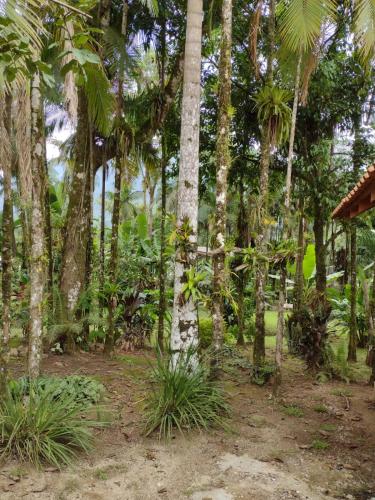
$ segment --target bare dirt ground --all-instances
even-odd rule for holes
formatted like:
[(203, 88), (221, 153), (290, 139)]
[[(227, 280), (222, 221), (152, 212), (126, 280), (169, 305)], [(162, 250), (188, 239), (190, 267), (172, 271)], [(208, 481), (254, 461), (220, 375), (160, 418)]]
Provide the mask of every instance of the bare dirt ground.
[[(0, 500), (28, 499), (85, 500), (174, 500), (178, 499), (209, 500), (251, 499), (255, 500), (320, 499), (375, 499), (375, 425), (374, 390), (367, 385), (332, 382), (317, 384), (314, 378), (304, 372), (303, 364), (294, 359), (286, 359), (282, 398), (277, 404), (270, 399), (270, 386), (258, 387), (250, 384), (248, 371), (234, 366), (226, 373), (223, 382), (233, 409), (229, 431), (215, 430), (208, 433), (196, 433), (185, 438), (177, 433), (169, 442), (160, 442), (156, 436), (148, 438), (142, 437), (142, 407), (147, 387), (147, 372), (152, 354), (147, 352), (122, 355), (115, 360), (109, 360), (98, 354), (80, 354), (74, 357), (50, 355), (44, 361), (44, 372), (52, 374), (83, 374), (98, 377), (105, 385), (114, 415), (111, 427), (97, 433), (97, 446), (90, 456), (82, 458), (71, 467), (60, 472), (48, 467), (39, 472), (23, 465), (9, 463), (0, 465)], [(22, 372), (22, 362), (14, 359), (14, 376)]]

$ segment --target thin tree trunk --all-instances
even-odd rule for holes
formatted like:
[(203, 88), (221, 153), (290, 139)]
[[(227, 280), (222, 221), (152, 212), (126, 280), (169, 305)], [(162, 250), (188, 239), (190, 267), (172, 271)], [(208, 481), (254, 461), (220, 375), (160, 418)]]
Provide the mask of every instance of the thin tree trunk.
[[(237, 300), (238, 310), (237, 317), (238, 331), (237, 344), (241, 346), (245, 345), (245, 289), (248, 276), (248, 271), (245, 269), (235, 270), (235, 283), (237, 290)], [(237, 233), (236, 246), (238, 247), (247, 248), (249, 244), (249, 238), (248, 215), (244, 201), (244, 193), (242, 188), (243, 184), (241, 178), (239, 186), (239, 208), (237, 216)], [(238, 261), (236, 258), (233, 263), (236, 268), (239, 265), (243, 264), (243, 259), (239, 256)]]
[(305, 223), (303, 211), (303, 199), (301, 198), (299, 203), (300, 207), (300, 212), (298, 232), (298, 247), (296, 259), (296, 265), (295, 282), (293, 294), (293, 312), (298, 314), (301, 309), (302, 304), (303, 290), (304, 285), (303, 264), (305, 250), (304, 233), (304, 229)]
[(31, 326), (30, 331), (28, 369), (30, 378), (35, 379), (40, 375), (41, 363), (43, 328), (44, 296), (46, 281), (46, 260), (44, 211), (45, 199), (45, 167), (44, 158), (45, 144), (43, 114), (43, 107), (40, 88), (40, 75), (37, 71), (33, 77), (31, 95), (32, 141), (32, 206), (31, 229), (30, 287), (30, 320)]
[[(350, 289), (350, 320), (348, 346), (348, 356), (347, 358), (349, 362), (357, 362), (357, 336), (358, 332), (357, 327), (357, 255), (357, 248), (356, 227), (353, 222), (350, 226)], [(361, 164), (362, 141), (361, 132), (361, 114), (354, 116), (354, 128), (353, 161), (353, 179), (355, 183), (358, 177)]]
[(298, 58), (295, 81), (294, 95), (291, 124), (288, 154), (287, 165), (286, 188), (285, 200), (286, 216), (286, 221), (289, 225), (289, 219), (288, 221), (290, 207), (291, 189), (292, 174), (293, 158), (295, 135), (296, 124), (298, 107), (300, 83), (302, 54), (300, 53)]
[(195, 301), (190, 295), (186, 300), (182, 294), (182, 288), (186, 280), (186, 274), (190, 269), (195, 267), (196, 255), (198, 219), (199, 148), (201, 52), (202, 38), (203, 0), (188, 0), (187, 7), (187, 21), (185, 51), (184, 74), (181, 120), (180, 161), (177, 200), (177, 231), (186, 226), (189, 234), (187, 240), (177, 241), (175, 264), (174, 297), (171, 339), (171, 350), (173, 354), (173, 364), (177, 361), (180, 354), (198, 346), (198, 328), (197, 305)]
[[(93, 204), (94, 182), (94, 131), (91, 119), (89, 121), (89, 163), (88, 176), (89, 188), (86, 192), (85, 206), (87, 206), (88, 214), (88, 237), (85, 266), (85, 275), (84, 290), (87, 294), (91, 282), (93, 250)], [(87, 344), (90, 336), (90, 326), (89, 315), (91, 307), (91, 294), (88, 294), (85, 301), (85, 305), (80, 308), (79, 314), (83, 320), (82, 325), (82, 341)]]
[[(166, 241), (165, 237), (166, 227), (167, 178), (167, 150), (166, 133), (164, 130), (161, 135), (161, 151), (162, 155), (161, 162), (161, 209), (160, 232), (160, 250), (159, 273), (159, 293), (158, 316), (158, 332), (157, 341), (159, 350), (163, 353), (164, 347), (164, 332), (165, 316), (167, 307), (166, 294), (166, 276), (165, 259)], [(160, 88), (165, 89), (166, 53), (166, 20), (163, 16), (160, 22), (161, 26), (161, 47), (160, 51), (161, 55), (160, 74)]]
[(44, 150), (45, 177), (46, 181), (45, 194), (44, 206), (45, 212), (45, 238), (48, 258), (46, 292), (47, 290), (48, 312), (48, 322), (51, 322), (53, 318), (54, 308), (53, 285), (53, 252), (52, 229), (51, 221), (50, 200), (49, 190), (48, 171), (46, 156), (46, 150)]
[(12, 189), (11, 183), (12, 177), (11, 169), (12, 165), (11, 140), (11, 116), (12, 98), (9, 93), (4, 97), (0, 95), (0, 118), (1, 156), (0, 161), (2, 166), (3, 176), (3, 201), (2, 224), (2, 249), (1, 253), (2, 275), (2, 331), (0, 337), (0, 395), (5, 392), (7, 380), (7, 373), (9, 358), (9, 343), (11, 327), (11, 301), (12, 269), (12, 246), (13, 224)]
[[(260, 253), (264, 253), (266, 246), (266, 227), (265, 222), (268, 209), (268, 195), (269, 188), (268, 184), (270, 160), (271, 160), (271, 142), (270, 127), (268, 124), (263, 126), (261, 142), (260, 181), (260, 185), (258, 203), (258, 213), (256, 247)], [(264, 363), (265, 357), (265, 291), (267, 275), (267, 264), (262, 260), (257, 262), (256, 266), (255, 277), (256, 290), (255, 295), (256, 308), (255, 317), (255, 332), (253, 356), (254, 366), (259, 367)], [(269, 44), (267, 63), (267, 71), (265, 81), (268, 86), (273, 86), (273, 64), (275, 44), (275, 0), (270, 0), (269, 5), (268, 45)]]
[(167, 186), (166, 172), (167, 162), (165, 139), (162, 136), (162, 148), (161, 171), (161, 210), (160, 233), (160, 252), (159, 275), (159, 294), (158, 317), (158, 346), (161, 352), (164, 348), (164, 322), (167, 304), (166, 303), (166, 280), (165, 257), (166, 242), (165, 237), (166, 210)]
[[(225, 254), (227, 195), (227, 178), (231, 163), (230, 152), (230, 129), (231, 81), (231, 57), (232, 35), (232, 0), (223, 0), (222, 7), (222, 36), (219, 69), (219, 90), (216, 157), (216, 197), (215, 220), (215, 248), (222, 251), (213, 256), (213, 286), (212, 307), (213, 329), (213, 346), (215, 351), (219, 352), (223, 345), (225, 328), (224, 317), (225, 267)], [(219, 360), (215, 358), (216, 366)]]
[[(123, 161), (125, 156), (121, 144), (120, 138), (118, 138), (115, 166), (115, 179), (113, 205), (112, 217), (111, 240), (109, 267), (109, 279), (111, 283), (115, 283), (118, 264), (118, 232), (120, 216), (121, 187), (122, 183)], [(114, 347), (115, 337), (115, 312), (117, 305), (117, 299), (115, 293), (109, 297), (108, 310), (108, 329), (105, 341), (104, 353), (111, 354)], [(123, 83), (121, 79), (119, 83), (118, 100), (118, 107), (117, 112), (118, 116), (121, 116), (122, 110), (122, 87)]]
[(350, 228), (350, 302), (350, 319), (349, 332), (348, 355), (348, 362), (357, 362), (357, 352), (356, 354), (357, 346), (357, 279), (356, 262), (357, 258), (356, 245), (356, 228), (353, 223)]
[[(115, 283), (118, 264), (118, 232), (120, 216), (121, 193), (123, 169), (123, 163), (127, 153), (127, 144), (124, 145), (120, 130), (120, 126), (122, 118), (123, 104), (123, 69), (124, 62), (121, 56), (119, 63), (118, 75), (117, 104), (116, 108), (117, 134), (116, 156), (115, 163), (115, 180), (112, 219), (111, 236), (111, 242), (109, 268), (109, 279), (111, 283)], [(108, 304), (108, 331), (105, 339), (104, 352), (107, 354), (111, 354), (113, 350), (115, 341), (115, 313), (117, 305), (117, 295), (111, 294)], [(127, 25), (128, 5), (127, 0), (124, 0), (123, 4), (122, 23), (121, 33), (123, 38), (123, 43), (125, 43)]]
[[(285, 221), (282, 234), (282, 240), (286, 237), (290, 237), (290, 226), (289, 222), (290, 212), (291, 184), (295, 133), (298, 105), (302, 53), (300, 52), (297, 65), (296, 74), (293, 105), (288, 154), (287, 165), (285, 204)], [(274, 397), (277, 397), (282, 381), (282, 374), (281, 370), (282, 360), (282, 350), (285, 326), (284, 315), (284, 308), (286, 293), (286, 277), (287, 272), (286, 263), (282, 263), (280, 270), (280, 284), (278, 310), (277, 331), (276, 337), (275, 360), (276, 369), (274, 374), (273, 393)]]
[(23, 268), (29, 272), (29, 265), (31, 242), (31, 216), (32, 194), (31, 157), (31, 130), (30, 126), (31, 120), (31, 110), (29, 82), (20, 88), (17, 94), (17, 110), (15, 116), (15, 144), (17, 156), (17, 181), (20, 199), (20, 217), (22, 228)]
[(373, 318), (371, 313), (370, 298), (370, 293), (368, 283), (366, 276), (364, 276), (362, 284), (364, 306), (366, 319), (366, 328), (368, 332), (369, 342), (370, 345), (371, 343), (371, 339), (373, 338), (374, 334), (374, 323)]
[(315, 239), (315, 246), (316, 268), (316, 289), (320, 294), (324, 295), (326, 291), (326, 250), (324, 242), (324, 219), (321, 206), (320, 206), (319, 200), (315, 202), (314, 218), (314, 222), (313, 227)]
[(99, 303), (99, 313), (100, 317), (103, 317), (103, 298), (105, 275), (105, 212), (106, 190), (106, 171), (107, 167), (106, 148), (104, 148), (103, 158), (102, 175), (101, 203), (101, 211), (100, 234), (99, 263), (99, 292), (100, 296)]

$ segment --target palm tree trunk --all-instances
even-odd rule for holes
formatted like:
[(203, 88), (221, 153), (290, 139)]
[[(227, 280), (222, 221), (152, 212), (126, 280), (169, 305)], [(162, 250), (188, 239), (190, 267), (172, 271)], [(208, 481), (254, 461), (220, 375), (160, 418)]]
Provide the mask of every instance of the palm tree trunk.
[(357, 358), (356, 349), (357, 351), (357, 279), (356, 262), (357, 258), (356, 245), (356, 228), (353, 223), (350, 228), (350, 282), (351, 286), (350, 291), (350, 320), (349, 331), (348, 358), (348, 362), (356, 362)]
[(103, 298), (105, 275), (105, 218), (106, 184), (106, 171), (107, 167), (106, 148), (104, 148), (103, 158), (102, 175), (101, 203), (101, 211), (100, 234), (99, 261), (99, 292), (100, 296), (99, 303), (99, 313), (100, 317), (103, 317)]
[(47, 292), (48, 310), (48, 322), (52, 321), (54, 310), (53, 283), (53, 240), (51, 220), (50, 201), (49, 189), (48, 174), (48, 170), (46, 158), (46, 151), (44, 151), (45, 175), (46, 182), (45, 195), (44, 205), (45, 213), (45, 237), (48, 259), (47, 285), (46, 288)]
[[(265, 355), (265, 289), (267, 268), (265, 262), (260, 261), (256, 263), (255, 280), (256, 284), (255, 297), (256, 306), (255, 317), (255, 332), (253, 358), (254, 366), (260, 366), (264, 363)], [(263, 221), (264, 220), (268, 204), (268, 181), (270, 158), (270, 140), (269, 133), (265, 132), (262, 140), (261, 151), (261, 168), (260, 191), (258, 206), (259, 213), (258, 232), (256, 240), (256, 245), (260, 252), (265, 251), (266, 235), (266, 228)]]
[[(111, 283), (115, 283), (118, 263), (118, 231), (120, 216), (120, 201), (122, 177), (122, 159), (120, 151), (116, 154), (115, 181), (112, 217), (111, 240), (111, 244), (109, 266), (109, 279)], [(108, 329), (105, 341), (104, 353), (111, 354), (114, 346), (115, 338), (115, 310), (117, 305), (116, 296), (112, 294), (109, 298), (108, 309)]]
[(203, 11), (203, 0), (188, 0), (187, 7), (187, 25), (186, 32), (183, 91), (181, 121), (180, 159), (177, 201), (177, 231), (183, 226), (188, 228), (189, 234), (187, 240), (177, 241), (175, 264), (174, 297), (171, 339), (171, 350), (173, 354), (173, 362), (176, 362), (180, 354), (198, 346), (198, 328), (197, 305), (191, 295), (186, 301), (182, 295), (182, 288), (186, 279), (186, 273), (196, 264), (196, 255), (198, 220), (199, 147), (201, 54)]
[[(119, 133), (117, 143), (115, 165), (115, 179), (113, 205), (112, 218), (111, 239), (111, 243), (109, 267), (109, 279), (111, 283), (115, 283), (118, 264), (118, 232), (120, 217), (121, 188), (122, 184), (123, 163), (126, 153), (124, 154), (121, 138)], [(114, 347), (115, 337), (115, 312), (117, 305), (116, 295), (109, 296), (108, 311), (108, 329), (105, 341), (104, 352), (110, 355)], [(118, 123), (120, 123), (122, 113), (123, 99), (123, 81), (120, 77), (118, 81), (117, 106), (117, 111), (116, 111)]]
[(41, 363), (43, 328), (44, 296), (46, 281), (46, 262), (45, 229), (44, 211), (45, 199), (45, 165), (44, 161), (45, 142), (43, 116), (43, 106), (40, 88), (40, 75), (37, 71), (33, 76), (31, 94), (32, 144), (32, 161), (31, 165), (32, 177), (32, 201), (30, 279), (30, 329), (29, 350), (28, 369), (30, 378), (35, 379), (40, 375)]
[(299, 202), (300, 215), (299, 219), (298, 236), (298, 241), (297, 245), (298, 247), (296, 259), (296, 264), (295, 283), (293, 293), (293, 313), (298, 314), (301, 309), (304, 283), (303, 264), (305, 249), (304, 235), (305, 221), (303, 211), (303, 199), (301, 198)]
[[(259, 252), (262, 253), (266, 250), (266, 228), (265, 221), (268, 208), (268, 194), (269, 188), (268, 184), (270, 160), (271, 160), (271, 139), (269, 126), (264, 126), (262, 131), (261, 144), (260, 179), (260, 183), (258, 203), (258, 213), (256, 246)], [(255, 317), (255, 332), (253, 356), (254, 366), (259, 367), (264, 363), (265, 357), (265, 291), (267, 271), (266, 263), (262, 260), (257, 262), (256, 266), (255, 275), (256, 290), (255, 297), (256, 306)], [(273, 65), (275, 42), (275, 0), (270, 0), (269, 4), (270, 10), (269, 14), (268, 41), (269, 45), (267, 62), (266, 85), (272, 86), (273, 82)]]
[(15, 116), (15, 144), (17, 155), (17, 183), (20, 200), (20, 218), (22, 226), (22, 244), (23, 260), (22, 264), (24, 269), (29, 271), (29, 265), (31, 242), (31, 223), (32, 187), (31, 164), (31, 130), (30, 126), (31, 120), (31, 109), (29, 86), (29, 81), (18, 90), (17, 97), (17, 110)]
[(231, 81), (231, 57), (232, 35), (232, 0), (223, 0), (222, 7), (222, 36), (219, 69), (219, 95), (216, 152), (216, 197), (215, 220), (215, 248), (221, 251), (213, 256), (213, 289), (212, 306), (213, 328), (213, 343), (214, 349), (217, 353), (222, 347), (224, 339), (224, 313), (225, 267), (226, 214), (227, 206), (227, 178), (231, 163), (230, 152), (230, 129)]
[(12, 98), (9, 93), (4, 97), (0, 96), (0, 122), (1, 150), (1, 161), (3, 173), (3, 202), (2, 225), (2, 249), (1, 253), (2, 275), (2, 331), (0, 337), (0, 395), (5, 392), (7, 380), (7, 372), (9, 357), (9, 344), (11, 324), (11, 295), (12, 273), (12, 252), (13, 219), (12, 190), (11, 182), (12, 178), (11, 127), (11, 116)]
[(159, 294), (158, 317), (158, 346), (161, 352), (164, 348), (164, 322), (166, 311), (166, 280), (165, 257), (166, 242), (165, 237), (166, 210), (167, 188), (166, 170), (167, 164), (167, 160), (165, 139), (163, 134), (162, 141), (161, 177), (161, 210), (160, 233), (160, 251), (159, 274)]
[[(290, 227), (289, 223), (292, 171), (293, 156), (296, 124), (299, 96), (299, 91), (302, 53), (300, 52), (297, 65), (292, 116), (290, 134), (288, 155), (287, 164), (286, 189), (285, 200), (285, 222), (283, 230), (282, 239), (290, 236)], [(274, 376), (273, 391), (273, 395), (277, 397), (282, 381), (282, 375), (281, 371), (282, 359), (282, 348), (285, 328), (284, 313), (284, 306), (286, 294), (286, 283), (287, 273), (286, 264), (282, 263), (280, 270), (280, 287), (279, 294), (278, 315), (276, 341), (275, 356), (275, 362), (276, 368)]]
[(89, 121), (87, 100), (83, 90), (79, 88), (78, 99), (77, 126), (75, 144), (75, 157), (65, 226), (63, 234), (64, 240), (61, 269), (60, 284), (60, 290), (63, 308), (61, 321), (67, 325), (67, 342), (65, 347), (66, 353), (73, 353), (75, 349), (75, 339), (70, 326), (75, 320), (79, 298), (85, 287), (87, 248), (89, 242), (90, 224), (90, 208), (87, 202), (89, 192), (91, 188), (90, 175), (90, 148)]

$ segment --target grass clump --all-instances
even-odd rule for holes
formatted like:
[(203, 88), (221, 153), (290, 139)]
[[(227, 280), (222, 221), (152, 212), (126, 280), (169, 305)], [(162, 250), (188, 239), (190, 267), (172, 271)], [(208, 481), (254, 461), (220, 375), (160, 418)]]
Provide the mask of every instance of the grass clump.
[(145, 426), (146, 436), (158, 429), (160, 438), (170, 437), (174, 428), (183, 433), (194, 428), (207, 429), (212, 426), (225, 427), (225, 418), (229, 413), (229, 408), (222, 390), (213, 382), (209, 380), (207, 368), (196, 361), (196, 353), (190, 351), (181, 357), (174, 363), (167, 357), (158, 356), (156, 365), (153, 367), (152, 386), (145, 408), (146, 421)]
[(320, 413), (328, 413), (329, 411), (327, 407), (323, 404), (318, 404), (313, 407), (313, 408), (315, 412)]
[(326, 441), (319, 439), (315, 439), (314, 441), (313, 439), (312, 445), (311, 443), (312, 448), (318, 451), (320, 451), (325, 450), (329, 448), (329, 443), (326, 442)]
[(344, 397), (352, 397), (352, 391), (346, 388), (338, 388), (333, 390), (332, 391), (332, 395)]
[(324, 424), (322, 424), (321, 429), (324, 431), (329, 432), (333, 432), (337, 429), (336, 425), (328, 423)]
[(299, 418), (304, 416), (304, 414), (303, 409), (298, 406), (293, 404), (291, 405), (285, 405), (283, 408), (283, 410), (286, 415), (295, 417)]
[(37, 466), (47, 463), (59, 468), (69, 464), (76, 458), (78, 452), (87, 452), (92, 448), (93, 442), (92, 428), (105, 424), (95, 419), (91, 419), (92, 405), (80, 403), (79, 395), (72, 393), (60, 393), (57, 398), (59, 383), (55, 380), (44, 379), (42, 386), (38, 381), (28, 383), (27, 395), (13, 384), (7, 394), (0, 402), (0, 457), (13, 457), (23, 462), (29, 462)]

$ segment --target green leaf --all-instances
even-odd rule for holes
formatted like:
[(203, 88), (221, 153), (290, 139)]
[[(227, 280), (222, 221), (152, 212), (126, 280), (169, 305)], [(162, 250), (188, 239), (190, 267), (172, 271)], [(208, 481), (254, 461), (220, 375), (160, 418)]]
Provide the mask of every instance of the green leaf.
[(81, 49), (73, 48), (71, 52), (73, 56), (78, 62), (81, 66), (85, 65), (86, 63), (99, 64), (100, 64), (100, 59), (98, 55), (91, 51), (86, 49)]
[(137, 231), (138, 237), (142, 240), (146, 240), (148, 236), (147, 225), (147, 217), (145, 213), (146, 212), (141, 212), (141, 213), (137, 215), (136, 222)]
[(316, 263), (315, 254), (315, 245), (313, 244), (308, 244), (304, 258), (303, 263), (303, 270), (304, 278), (307, 280), (312, 278), (315, 272)]

